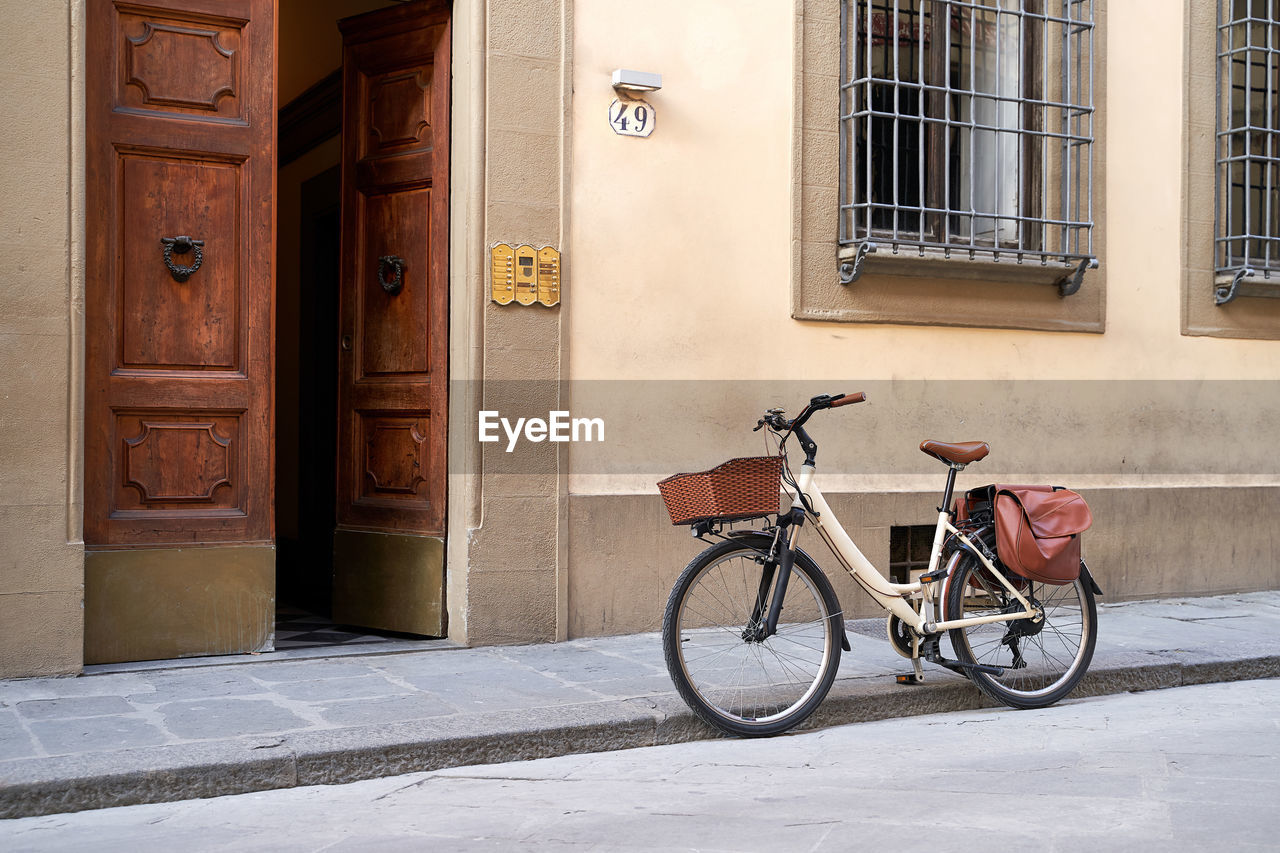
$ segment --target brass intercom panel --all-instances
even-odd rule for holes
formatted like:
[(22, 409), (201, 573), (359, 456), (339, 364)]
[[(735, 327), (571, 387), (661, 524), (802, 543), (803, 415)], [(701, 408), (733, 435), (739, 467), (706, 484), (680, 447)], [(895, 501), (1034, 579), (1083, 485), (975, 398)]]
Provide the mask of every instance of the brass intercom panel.
[(499, 304), (505, 305), (515, 302), (521, 305), (530, 305), (536, 302), (549, 307), (559, 304), (561, 281), (561, 253), (551, 245), (538, 249), (526, 244), (515, 247), (505, 244), (496, 244), (491, 250), (491, 300)]

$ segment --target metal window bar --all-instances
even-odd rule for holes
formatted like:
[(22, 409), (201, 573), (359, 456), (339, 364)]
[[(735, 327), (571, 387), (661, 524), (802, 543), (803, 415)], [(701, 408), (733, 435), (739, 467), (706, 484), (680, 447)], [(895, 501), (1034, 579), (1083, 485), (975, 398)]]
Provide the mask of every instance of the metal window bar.
[(1066, 267), (1092, 265), (1093, 30), (1093, 0), (843, 0), (841, 21), (840, 154), (841, 163), (839, 241), (843, 256), (874, 246), (992, 260), (1037, 261)]
[(1250, 290), (1251, 295), (1280, 295), (1274, 288), (1280, 280), (1280, 90), (1280, 0), (1218, 0), (1216, 83), (1215, 206), (1215, 300), (1220, 306), (1234, 300), (1244, 279), (1259, 284), (1271, 281), (1272, 289)]

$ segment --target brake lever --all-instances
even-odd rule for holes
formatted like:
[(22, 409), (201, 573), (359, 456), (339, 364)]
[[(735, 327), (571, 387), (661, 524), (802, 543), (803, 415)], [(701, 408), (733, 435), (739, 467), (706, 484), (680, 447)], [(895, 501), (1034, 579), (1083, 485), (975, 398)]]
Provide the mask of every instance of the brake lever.
[(773, 429), (780, 429), (778, 421), (782, 421), (782, 426), (786, 427), (786, 422), (782, 420), (781, 416), (785, 410), (779, 408), (775, 408), (767, 411), (765, 417), (759, 419), (757, 425), (752, 431), (758, 431), (764, 427), (768, 426)]

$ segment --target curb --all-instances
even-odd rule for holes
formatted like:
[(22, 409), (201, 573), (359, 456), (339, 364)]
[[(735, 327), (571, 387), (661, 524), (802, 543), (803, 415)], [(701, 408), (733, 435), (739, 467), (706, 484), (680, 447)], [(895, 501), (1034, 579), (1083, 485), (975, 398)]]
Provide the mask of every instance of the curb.
[[(239, 739), (235, 741), (153, 747), (94, 754), (11, 761), (0, 784), (0, 819), (238, 794), (307, 785), (338, 784), (407, 773), (713, 739), (720, 735), (695, 717), (675, 693), (640, 698), (280, 736)], [(939, 673), (937, 678), (917, 687), (902, 688), (882, 676), (839, 680), (816, 714), (798, 732), (838, 725), (996, 706), (959, 676)], [(1228, 660), (1174, 658), (1142, 655), (1091, 669), (1070, 697), (1079, 698), (1217, 682), (1280, 677), (1280, 655), (1269, 654)]]

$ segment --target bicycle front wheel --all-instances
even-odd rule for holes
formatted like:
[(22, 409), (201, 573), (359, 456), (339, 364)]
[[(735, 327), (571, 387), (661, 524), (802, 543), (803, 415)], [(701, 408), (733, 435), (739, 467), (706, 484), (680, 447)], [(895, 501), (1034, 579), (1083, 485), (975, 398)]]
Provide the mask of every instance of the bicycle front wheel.
[(831, 582), (807, 556), (799, 552), (788, 583), (776, 634), (762, 638), (757, 629), (782, 569), (766, 565), (764, 554), (772, 537), (759, 537), (762, 551), (735, 539), (708, 548), (688, 565), (673, 588), (664, 616), (663, 641), (668, 670), (679, 693), (701, 719), (725, 732), (741, 736), (763, 736), (781, 733), (801, 723), (816, 709), (833, 684), (839, 665), (843, 619)]
[[(1022, 594), (1043, 611), (1044, 617), (1038, 624), (1029, 619), (988, 623), (950, 630), (949, 634), (956, 656), (961, 662), (1002, 667), (1005, 672), (999, 676), (970, 670), (970, 679), (989, 697), (1008, 706), (1021, 709), (1045, 707), (1067, 696), (1085, 673), (1091, 661), (1096, 641), (1097, 619), (1095, 596), (1083, 577), (1067, 585), (1046, 585), (1009, 575)], [(976, 558), (966, 555), (948, 577), (946, 597), (948, 620), (1020, 611), (1022, 606)]]

